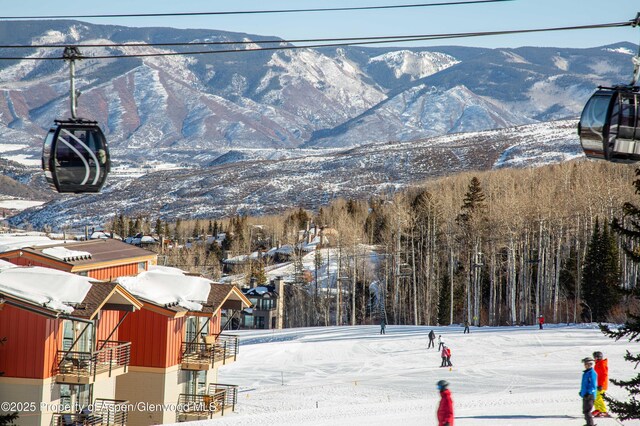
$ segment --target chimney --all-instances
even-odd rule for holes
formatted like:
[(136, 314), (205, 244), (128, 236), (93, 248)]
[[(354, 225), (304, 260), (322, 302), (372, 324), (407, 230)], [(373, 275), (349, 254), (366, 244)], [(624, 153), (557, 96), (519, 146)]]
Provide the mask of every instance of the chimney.
[(284, 282), (283, 278), (279, 276), (275, 279), (276, 290), (278, 295), (277, 302), (276, 325), (276, 329), (284, 329), (284, 309), (285, 299)]

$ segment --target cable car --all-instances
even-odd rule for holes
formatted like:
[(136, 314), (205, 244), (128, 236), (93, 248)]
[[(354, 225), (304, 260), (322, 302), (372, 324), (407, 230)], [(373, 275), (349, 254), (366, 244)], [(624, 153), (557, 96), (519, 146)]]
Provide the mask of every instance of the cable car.
[(42, 156), (42, 166), (47, 181), (58, 193), (95, 193), (100, 191), (110, 170), (110, 158), (106, 139), (102, 131), (95, 121), (79, 119), (70, 119), (68, 120), (55, 120), (55, 124), (49, 131), (44, 141)]
[(588, 158), (602, 159), (613, 162), (640, 162), (640, 113), (639, 109), (640, 93), (640, 87), (632, 85), (610, 87), (599, 87), (586, 104), (583, 110), (578, 127), (578, 132), (584, 153)]

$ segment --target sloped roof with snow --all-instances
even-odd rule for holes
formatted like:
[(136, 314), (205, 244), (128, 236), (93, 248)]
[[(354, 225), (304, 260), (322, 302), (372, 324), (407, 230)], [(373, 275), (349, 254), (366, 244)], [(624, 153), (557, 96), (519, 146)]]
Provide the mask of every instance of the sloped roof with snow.
[(66, 272), (48, 268), (38, 267), (17, 267), (0, 268), (0, 292), (41, 305), (50, 309), (70, 314), (74, 309), (74, 305), (81, 303), (89, 292), (91, 285), (88, 278)]
[(141, 273), (134, 277), (119, 277), (116, 281), (133, 295), (165, 307), (179, 306), (192, 311), (201, 311), (209, 296), (211, 281), (204, 278), (185, 275), (185, 272), (179, 269), (160, 266), (152, 266), (149, 270)]
[[(73, 242), (51, 241), (47, 244), (39, 246), (26, 246), (21, 248), (25, 253), (29, 253), (40, 256), (46, 256), (61, 260), (76, 267), (80, 266), (91, 265), (98, 263), (120, 261), (135, 259), (136, 262), (142, 259), (158, 256), (152, 252), (133, 245), (127, 244), (121, 241), (113, 239), (95, 239), (93, 240)], [(90, 257), (70, 258), (64, 260), (44, 252), (50, 248), (62, 248), (73, 251), (90, 253)]]

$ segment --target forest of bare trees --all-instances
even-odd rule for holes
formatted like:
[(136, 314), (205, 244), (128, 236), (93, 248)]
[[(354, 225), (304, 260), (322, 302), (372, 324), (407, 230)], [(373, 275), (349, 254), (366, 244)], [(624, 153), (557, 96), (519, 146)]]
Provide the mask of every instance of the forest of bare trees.
[[(334, 284), (337, 288), (343, 280), (348, 282), (341, 291), (340, 315), (331, 319), (329, 293), (319, 293), (311, 281), (297, 304), (296, 320), (288, 324), (302, 326), (328, 324), (334, 321), (354, 324), (377, 320), (375, 316), (386, 315), (389, 324), (447, 324), (467, 321), (476, 325), (532, 324), (540, 314), (550, 322), (574, 322), (596, 320), (624, 320), (628, 310), (635, 308), (633, 291), (636, 287), (638, 270), (619, 250), (613, 251), (616, 264), (610, 275), (616, 278), (616, 303), (598, 310), (598, 281), (584, 274), (598, 269), (601, 256), (593, 246), (596, 234), (612, 241), (619, 249), (626, 243), (608, 231), (610, 222), (616, 217), (624, 223), (622, 205), (635, 199), (633, 166), (587, 161), (575, 161), (540, 168), (513, 169), (461, 174), (421, 183), (399, 193), (372, 196), (367, 200), (337, 200), (312, 212), (298, 209), (274, 216), (182, 220), (170, 223), (156, 221), (155, 228), (167, 238), (186, 241), (217, 232), (226, 232), (228, 238), (221, 248), (197, 244), (188, 250), (169, 250), (163, 254), (164, 262), (216, 278), (220, 276), (220, 259), (227, 253), (234, 255), (279, 244), (296, 243), (300, 231), (308, 222), (337, 231), (333, 246), (339, 248), (341, 270)], [(368, 287), (373, 280), (378, 281), (379, 306), (372, 306)], [(374, 270), (362, 260), (373, 247), (379, 260)]]

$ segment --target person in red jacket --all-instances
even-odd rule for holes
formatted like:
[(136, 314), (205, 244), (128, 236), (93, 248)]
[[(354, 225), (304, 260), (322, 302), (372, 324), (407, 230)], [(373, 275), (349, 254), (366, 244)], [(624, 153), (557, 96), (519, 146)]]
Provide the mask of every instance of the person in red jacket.
[(594, 417), (610, 417), (603, 397), (608, 388), (608, 359), (603, 359), (603, 352), (597, 351), (592, 354), (595, 360), (595, 365), (594, 369), (597, 374), (597, 392), (594, 405), (595, 410), (591, 413)]
[(543, 315), (539, 315), (538, 321), (539, 325), (539, 329), (543, 330), (544, 319)]
[(449, 383), (445, 380), (441, 380), (437, 382), (437, 387), (440, 392), (441, 398), (437, 413), (438, 422), (438, 426), (454, 426), (454, 416), (453, 403), (450, 390), (448, 389)]

